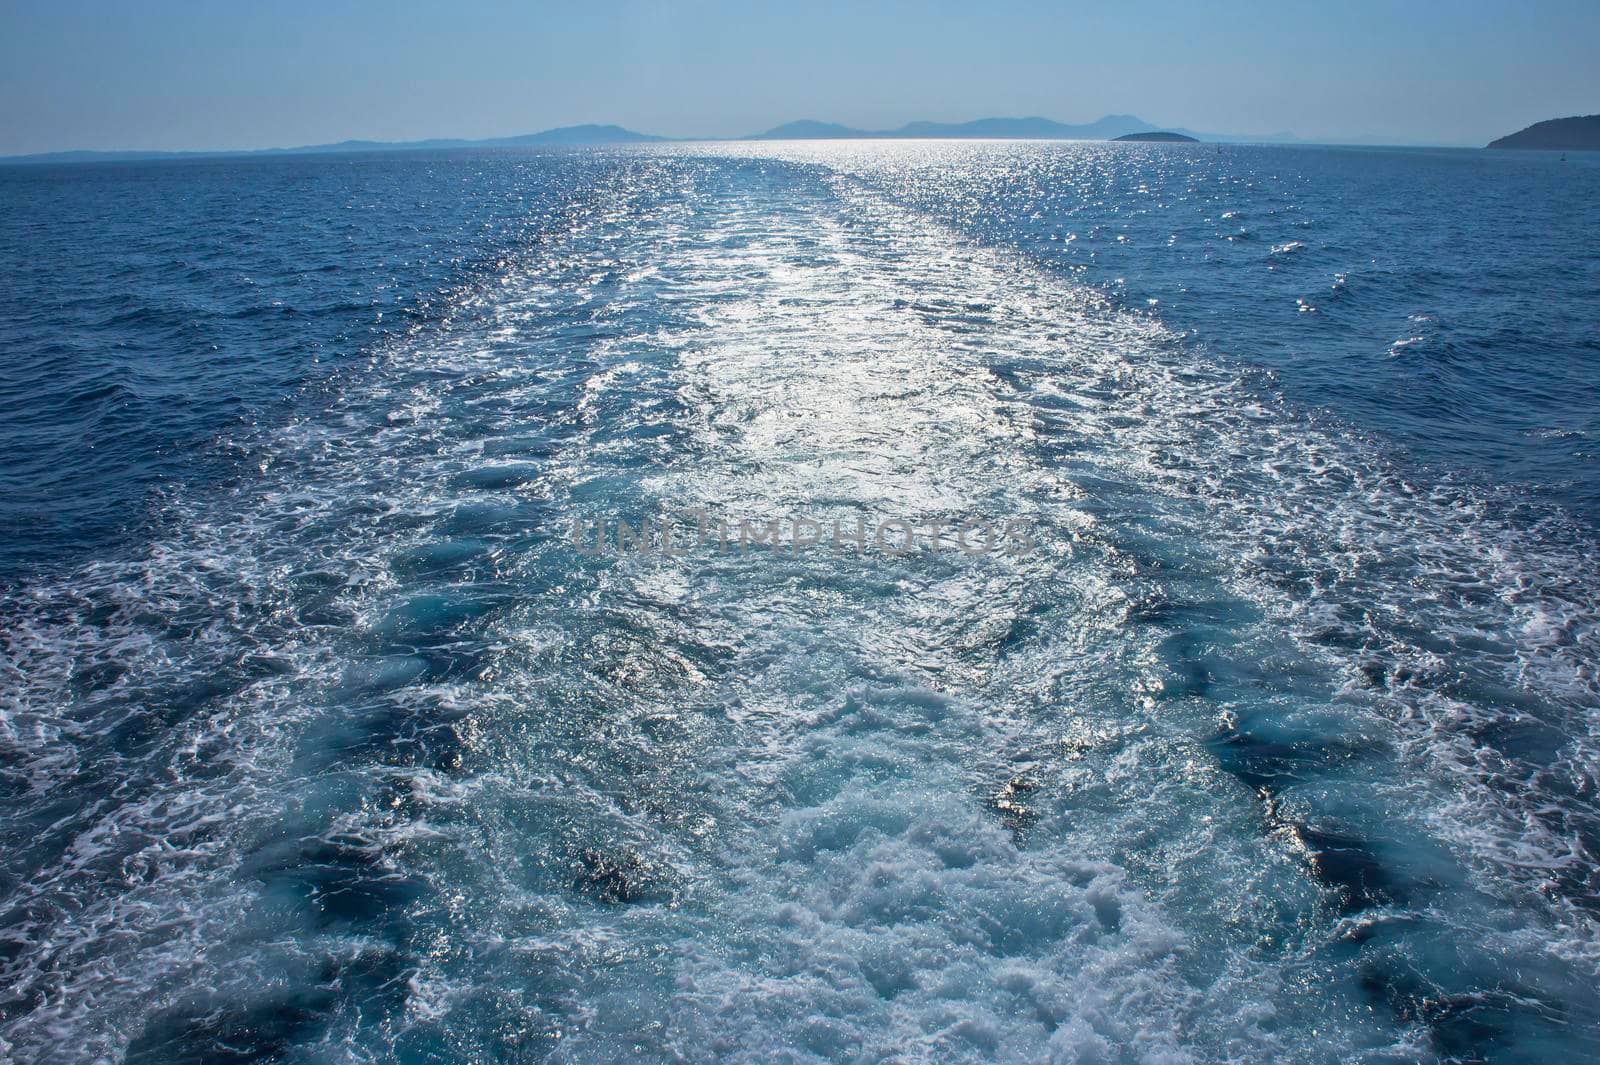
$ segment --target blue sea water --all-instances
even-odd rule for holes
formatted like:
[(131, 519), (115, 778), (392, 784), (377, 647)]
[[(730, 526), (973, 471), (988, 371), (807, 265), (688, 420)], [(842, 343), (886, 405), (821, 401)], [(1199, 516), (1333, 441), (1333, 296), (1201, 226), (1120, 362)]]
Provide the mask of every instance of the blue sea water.
[[(0, 802), (0, 1055), (20, 1061), (1600, 1061), (1600, 475), (1600, 158), (1489, 152), (1092, 144), (845, 142), (317, 157), (0, 169)], [(1024, 522), (1026, 551), (838, 546), (595, 553), (569, 531), (674, 511), (731, 523)]]

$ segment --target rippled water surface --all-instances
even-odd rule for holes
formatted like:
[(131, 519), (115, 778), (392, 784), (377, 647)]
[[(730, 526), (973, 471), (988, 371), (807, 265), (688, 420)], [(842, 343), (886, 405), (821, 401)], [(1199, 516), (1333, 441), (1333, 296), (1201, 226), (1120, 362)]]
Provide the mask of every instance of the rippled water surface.
[[(17, 1061), (1511, 1061), (1600, 1060), (1600, 566), (1596, 566), (1600, 167), (1583, 157), (1202, 146), (868, 143), (701, 146), (562, 154), (458, 153), (0, 170), (0, 444), (7, 454), (0, 505), (0, 1055)], [(570, 534), (672, 512), (738, 527), (804, 518), (829, 531), (942, 521), (1028, 530), (1004, 551), (876, 540), (618, 553)]]

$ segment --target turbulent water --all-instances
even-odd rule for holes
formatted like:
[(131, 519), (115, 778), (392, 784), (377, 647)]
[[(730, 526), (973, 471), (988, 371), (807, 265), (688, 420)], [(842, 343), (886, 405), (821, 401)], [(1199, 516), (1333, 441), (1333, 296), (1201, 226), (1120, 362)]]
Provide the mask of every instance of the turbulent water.
[(0, 1055), (13, 1060), (1079, 1062), (1600, 1060), (1600, 481), (1594, 470), (1600, 419), (1600, 165), (1491, 154), (1147, 146), (893, 143), (349, 157), (0, 171), (0, 444), (5, 452), (0, 608)]

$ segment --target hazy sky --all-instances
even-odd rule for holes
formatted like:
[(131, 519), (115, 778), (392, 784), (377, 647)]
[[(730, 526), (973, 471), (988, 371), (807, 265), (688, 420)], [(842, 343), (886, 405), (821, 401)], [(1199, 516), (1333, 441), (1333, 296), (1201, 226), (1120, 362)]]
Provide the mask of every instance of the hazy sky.
[(1487, 3), (1470, 0), (1321, 0), (1315, 3), (1165, 2), (886, 4), (636, 3), (386, 2), (0, 1), (0, 154), (79, 148), (244, 148), (342, 140), (507, 135), (584, 122), (611, 122), (668, 135), (738, 135), (807, 116), (866, 127), (890, 127), (911, 120), (1036, 115), (1085, 122), (1107, 113), (1132, 113), (1154, 123), (1222, 133), (1293, 132), (1307, 139), (1476, 144), (1546, 117), (1600, 112), (1600, 1)]

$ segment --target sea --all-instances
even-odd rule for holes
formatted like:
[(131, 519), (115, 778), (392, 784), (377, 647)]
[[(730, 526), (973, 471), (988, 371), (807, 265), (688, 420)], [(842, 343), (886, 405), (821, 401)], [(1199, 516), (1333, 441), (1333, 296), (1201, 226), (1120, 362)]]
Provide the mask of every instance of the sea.
[(1600, 154), (1290, 146), (852, 140), (231, 158), (0, 167), (0, 1060), (23, 1062), (1012, 1062), (1600, 1062)]

